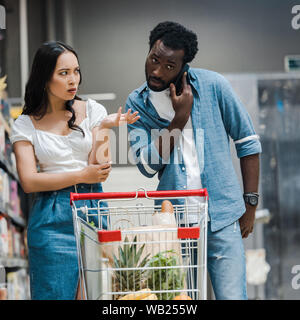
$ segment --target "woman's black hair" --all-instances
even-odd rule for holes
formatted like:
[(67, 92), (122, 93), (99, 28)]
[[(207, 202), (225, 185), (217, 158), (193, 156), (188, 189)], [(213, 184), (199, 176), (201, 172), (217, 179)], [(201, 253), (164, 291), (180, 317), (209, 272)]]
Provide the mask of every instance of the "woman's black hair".
[(183, 60), (183, 64), (191, 62), (194, 58), (198, 50), (198, 46), (197, 37), (195, 33), (187, 29), (183, 26), (176, 22), (166, 21), (167, 22), (162, 22), (157, 25), (150, 33), (149, 39), (150, 51), (154, 44), (157, 40), (161, 40), (164, 45), (174, 50), (178, 50), (183, 49), (185, 53)]
[[(50, 81), (56, 66), (57, 60), (62, 53), (66, 51), (72, 52), (78, 60), (78, 56), (73, 48), (59, 41), (52, 41), (50, 42), (45, 42), (37, 51), (34, 58), (29, 78), (26, 87), (24, 101), (25, 99), (25, 104), (23, 108), (22, 114), (27, 115), (32, 115), (40, 119), (45, 115), (47, 111), (48, 97), (46, 89), (47, 83)], [(66, 110), (71, 112), (72, 115), (68, 122), (68, 126), (70, 129), (80, 131), (85, 137), (84, 131), (77, 125), (75, 123), (76, 118), (74, 109), (72, 107), (74, 99), (81, 100), (78, 96), (75, 96), (73, 100), (66, 101)], [(79, 69), (80, 79), (79, 85), (81, 83), (82, 77), (80, 70)]]

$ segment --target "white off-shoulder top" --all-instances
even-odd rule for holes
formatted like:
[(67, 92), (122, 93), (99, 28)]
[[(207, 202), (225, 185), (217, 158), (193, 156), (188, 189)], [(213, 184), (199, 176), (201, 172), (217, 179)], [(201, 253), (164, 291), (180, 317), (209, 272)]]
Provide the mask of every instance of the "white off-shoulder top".
[(88, 165), (88, 156), (92, 148), (92, 130), (95, 126), (99, 126), (102, 120), (107, 116), (107, 112), (104, 106), (91, 99), (88, 99), (86, 105), (86, 117), (79, 125), (85, 133), (85, 138), (80, 131), (73, 130), (67, 135), (60, 135), (41, 130), (35, 128), (29, 115), (20, 115), (15, 121), (12, 127), (12, 132), (10, 138), (11, 143), (24, 140), (31, 142), (34, 148), (36, 158), (41, 172), (55, 173), (64, 172), (68, 172), (82, 169)]

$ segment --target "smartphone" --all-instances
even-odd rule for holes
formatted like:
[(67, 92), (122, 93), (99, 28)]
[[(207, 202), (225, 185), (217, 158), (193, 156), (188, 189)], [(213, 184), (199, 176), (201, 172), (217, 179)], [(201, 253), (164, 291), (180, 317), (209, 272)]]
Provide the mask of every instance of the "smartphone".
[[(182, 88), (182, 78), (183, 74), (189, 70), (189, 65), (187, 64), (185, 64), (182, 68), (177, 77), (174, 84), (176, 88), (176, 93), (178, 96), (181, 92)], [(188, 74), (187, 76), (187, 83), (188, 81)]]

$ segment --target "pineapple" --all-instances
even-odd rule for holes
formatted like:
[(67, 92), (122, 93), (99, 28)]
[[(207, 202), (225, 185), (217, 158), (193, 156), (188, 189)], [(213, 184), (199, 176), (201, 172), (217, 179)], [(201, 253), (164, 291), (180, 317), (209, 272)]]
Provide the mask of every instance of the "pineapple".
[[(146, 266), (149, 260), (149, 254), (143, 258), (141, 262), (140, 259), (143, 252), (145, 245), (144, 243), (137, 251), (137, 246), (136, 242), (137, 240), (137, 236), (134, 237), (133, 244), (128, 244), (129, 241), (126, 235), (124, 247), (119, 246), (119, 259), (113, 254), (114, 262), (114, 268), (121, 268), (121, 270), (116, 270), (114, 272), (116, 283), (116, 290), (121, 291), (137, 291), (142, 289), (144, 280), (145, 269), (139, 269)], [(122, 269), (126, 268), (135, 268), (131, 270), (122, 270)]]

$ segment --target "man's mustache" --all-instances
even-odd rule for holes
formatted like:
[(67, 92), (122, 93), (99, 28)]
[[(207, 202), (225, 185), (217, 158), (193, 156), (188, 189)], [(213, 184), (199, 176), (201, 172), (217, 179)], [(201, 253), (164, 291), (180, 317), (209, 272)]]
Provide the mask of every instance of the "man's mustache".
[(149, 76), (148, 81), (150, 80), (154, 80), (161, 83), (161, 84), (165, 84), (165, 82), (159, 78), (151, 76)]

